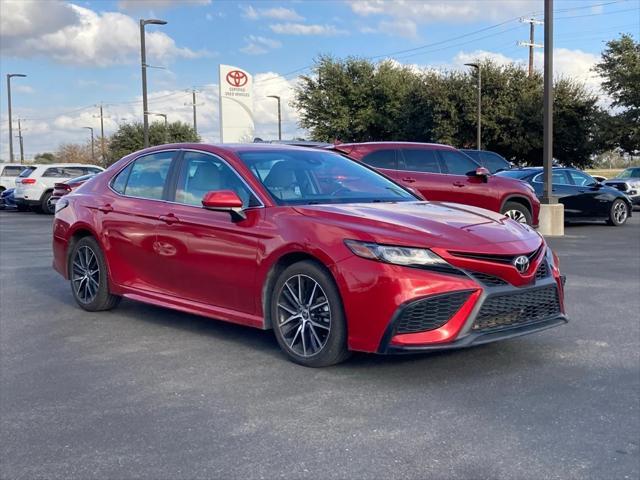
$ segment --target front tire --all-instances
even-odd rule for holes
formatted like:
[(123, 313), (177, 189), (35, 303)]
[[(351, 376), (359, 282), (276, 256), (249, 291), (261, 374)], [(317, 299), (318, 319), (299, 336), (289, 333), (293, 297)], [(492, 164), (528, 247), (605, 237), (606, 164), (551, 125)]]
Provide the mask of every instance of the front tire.
[(506, 202), (503, 208), (501, 213), (515, 221), (519, 223), (530, 225), (532, 224), (532, 216), (530, 211), (523, 205), (519, 203), (515, 202)]
[(607, 223), (612, 226), (621, 226), (625, 224), (629, 214), (629, 208), (625, 201), (621, 199), (616, 199), (612, 204), (610, 209), (609, 216)]
[(301, 261), (286, 268), (278, 278), (272, 292), (270, 304), (271, 317), (275, 336), (281, 348), (293, 362), (310, 367), (324, 367), (339, 363), (348, 358), (346, 321), (339, 292), (332, 277), (323, 267), (312, 261)]
[(69, 260), (68, 268), (72, 293), (77, 304), (86, 311), (100, 311), (112, 309), (119, 303), (120, 297), (110, 293), (108, 286), (108, 269), (101, 249), (94, 237), (83, 237), (73, 247)]

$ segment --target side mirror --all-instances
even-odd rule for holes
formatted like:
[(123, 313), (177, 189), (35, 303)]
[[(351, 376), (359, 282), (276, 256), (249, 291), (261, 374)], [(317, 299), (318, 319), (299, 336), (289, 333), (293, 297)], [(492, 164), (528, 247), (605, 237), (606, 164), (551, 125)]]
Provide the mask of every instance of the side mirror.
[(210, 191), (205, 194), (202, 200), (202, 204), (205, 209), (217, 211), (226, 211), (230, 213), (234, 221), (245, 220), (246, 216), (242, 209), (243, 203), (242, 201), (235, 192), (228, 190), (220, 190), (218, 191)]
[(469, 176), (476, 177), (478, 177), (482, 179), (482, 181), (486, 183), (488, 181), (488, 177), (491, 175), (489, 170), (487, 168), (483, 167), (477, 167), (475, 171), (471, 172), (470, 172)]

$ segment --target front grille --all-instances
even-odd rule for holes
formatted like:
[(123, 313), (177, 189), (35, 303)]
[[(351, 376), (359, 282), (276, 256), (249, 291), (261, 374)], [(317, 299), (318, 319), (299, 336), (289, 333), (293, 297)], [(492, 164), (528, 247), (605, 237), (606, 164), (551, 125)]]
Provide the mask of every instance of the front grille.
[(549, 270), (546, 261), (543, 260), (539, 266), (536, 272), (535, 279), (538, 280), (545, 278), (549, 275)]
[(476, 331), (490, 331), (527, 323), (535, 322), (560, 313), (560, 305), (555, 284), (547, 287), (528, 290), (521, 292), (502, 294), (488, 297), (481, 308), (472, 328)]
[(625, 182), (618, 182), (612, 183), (614, 182), (608, 182), (606, 185), (613, 187), (623, 192), (628, 190), (628, 184)]
[(539, 255), (543, 248), (543, 244), (539, 248), (532, 252), (513, 255), (503, 255), (487, 254), (463, 252), (449, 252), (454, 256), (464, 258), (506, 264), (512, 264), (515, 258), (521, 255), (527, 256), (530, 262), (534, 260)]
[(469, 297), (471, 293), (470, 291), (463, 291), (450, 294), (440, 295), (416, 301), (408, 305), (403, 311), (397, 321), (396, 333), (412, 333), (437, 329), (447, 323), (452, 316), (458, 311)]
[(478, 272), (471, 272), (471, 275), (476, 279), (482, 283), (488, 286), (501, 286), (508, 285), (508, 283), (500, 278), (495, 276), (490, 275)]

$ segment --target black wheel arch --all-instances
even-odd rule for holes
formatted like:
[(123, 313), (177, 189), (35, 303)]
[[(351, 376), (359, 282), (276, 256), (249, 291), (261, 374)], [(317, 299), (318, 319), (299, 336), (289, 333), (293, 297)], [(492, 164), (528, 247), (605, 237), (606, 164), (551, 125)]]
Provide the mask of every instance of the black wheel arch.
[(298, 251), (293, 252), (289, 252), (281, 256), (273, 263), (268, 272), (263, 283), (261, 301), (262, 311), (264, 318), (264, 324), (263, 329), (267, 330), (272, 329), (272, 325), (271, 312), (269, 306), (269, 302), (276, 282), (281, 273), (290, 266), (301, 261), (312, 261), (327, 272), (337, 285), (336, 279), (326, 264), (317, 257), (306, 252)]
[(532, 216), (533, 212), (532, 206), (529, 200), (525, 197), (521, 195), (516, 194), (512, 194), (505, 197), (502, 201), (499, 214), (501, 213), (508, 202), (512, 202), (520, 204), (526, 208)]

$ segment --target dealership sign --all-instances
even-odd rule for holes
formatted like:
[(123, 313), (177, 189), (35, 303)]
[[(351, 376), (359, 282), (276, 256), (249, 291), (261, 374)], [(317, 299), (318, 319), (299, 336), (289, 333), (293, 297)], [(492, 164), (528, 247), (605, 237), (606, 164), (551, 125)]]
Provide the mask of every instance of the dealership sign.
[(237, 67), (226, 65), (219, 65), (220, 107), (220, 139), (222, 143), (252, 142), (254, 135), (253, 100), (253, 78), (249, 73)]

